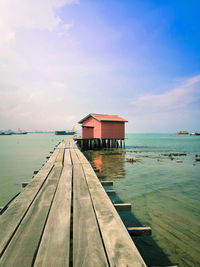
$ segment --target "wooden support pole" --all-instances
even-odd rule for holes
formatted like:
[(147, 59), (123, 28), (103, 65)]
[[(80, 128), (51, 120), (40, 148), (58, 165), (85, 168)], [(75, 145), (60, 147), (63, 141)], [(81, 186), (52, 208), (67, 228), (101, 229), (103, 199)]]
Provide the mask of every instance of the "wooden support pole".
[(110, 139), (107, 139), (107, 148), (110, 148)]
[(104, 140), (100, 139), (100, 148), (104, 147), (103, 146), (103, 141)]
[(33, 171), (33, 174), (37, 174), (39, 172), (37, 171)]
[(81, 140), (81, 151), (83, 148), (83, 140)]
[(116, 147), (119, 148), (119, 144), (117, 139), (116, 142)]
[(101, 181), (102, 186), (113, 186), (113, 181)]
[(120, 140), (120, 148), (122, 148), (122, 140)]
[(117, 211), (131, 211), (131, 205), (132, 207), (131, 203), (121, 203), (119, 204), (114, 204), (114, 208), (115, 207)]
[(111, 139), (111, 148), (114, 148), (114, 139)]
[(98, 150), (101, 146), (101, 142), (99, 138), (98, 141)]
[(115, 190), (106, 190), (106, 193), (109, 195), (115, 195), (116, 194)]
[(151, 227), (128, 227), (127, 229), (130, 235), (133, 236), (141, 236), (145, 235), (143, 236), (148, 236), (152, 234), (152, 232)]
[(28, 182), (23, 182), (22, 184), (22, 188), (25, 188), (28, 184)]

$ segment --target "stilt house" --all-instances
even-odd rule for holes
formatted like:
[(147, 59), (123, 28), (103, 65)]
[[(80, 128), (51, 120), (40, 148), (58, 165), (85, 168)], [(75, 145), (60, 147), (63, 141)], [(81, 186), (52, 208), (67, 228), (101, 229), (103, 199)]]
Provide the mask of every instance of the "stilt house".
[(91, 113), (78, 122), (83, 125), (82, 126), (82, 139), (100, 139), (102, 140), (107, 139), (124, 140), (125, 134), (125, 122), (127, 122), (127, 120), (116, 115), (111, 115), (97, 114)]

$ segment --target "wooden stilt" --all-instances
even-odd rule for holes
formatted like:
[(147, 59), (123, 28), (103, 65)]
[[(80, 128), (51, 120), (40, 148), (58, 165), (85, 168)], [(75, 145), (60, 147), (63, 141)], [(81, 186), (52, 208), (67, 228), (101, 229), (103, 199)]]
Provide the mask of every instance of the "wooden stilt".
[(128, 227), (127, 229), (130, 235), (133, 236), (149, 235), (153, 234), (152, 233), (151, 227)]
[(101, 184), (104, 186), (113, 186), (113, 181), (101, 181)]
[(117, 211), (131, 211), (131, 205), (132, 207), (131, 203), (121, 203), (119, 204), (114, 204), (114, 208), (115, 207)]
[(122, 140), (120, 140), (120, 148), (122, 148)]
[(115, 190), (106, 190), (106, 193), (109, 195), (115, 195), (116, 194)]

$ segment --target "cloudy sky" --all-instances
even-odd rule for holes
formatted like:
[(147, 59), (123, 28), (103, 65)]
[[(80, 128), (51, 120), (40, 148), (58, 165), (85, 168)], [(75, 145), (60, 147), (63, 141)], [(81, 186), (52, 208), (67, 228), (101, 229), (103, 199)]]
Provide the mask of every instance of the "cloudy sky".
[(200, 6), (200, 0), (169, 0), (165, 1), (151, 0), (36, 0), (0, 0), (0, 129), (47, 130), (71, 129), (74, 124), (89, 113), (117, 114), (128, 119), (127, 132), (174, 132), (179, 130), (200, 131), (200, 18), (199, 14)]

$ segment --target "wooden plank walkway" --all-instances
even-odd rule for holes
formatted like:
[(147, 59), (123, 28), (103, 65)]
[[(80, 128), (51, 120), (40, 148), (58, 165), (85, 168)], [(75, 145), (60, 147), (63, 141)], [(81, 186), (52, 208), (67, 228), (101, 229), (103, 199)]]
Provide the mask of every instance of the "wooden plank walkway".
[(72, 139), (66, 139), (56, 148), (51, 156), (46, 163), (23, 190), (10, 204), (0, 217), (0, 266), (6, 267), (9, 266), (21, 267), (36, 266), (74, 266), (78, 267), (103, 266), (146, 266), (113, 205), (87, 159), (80, 151)]

